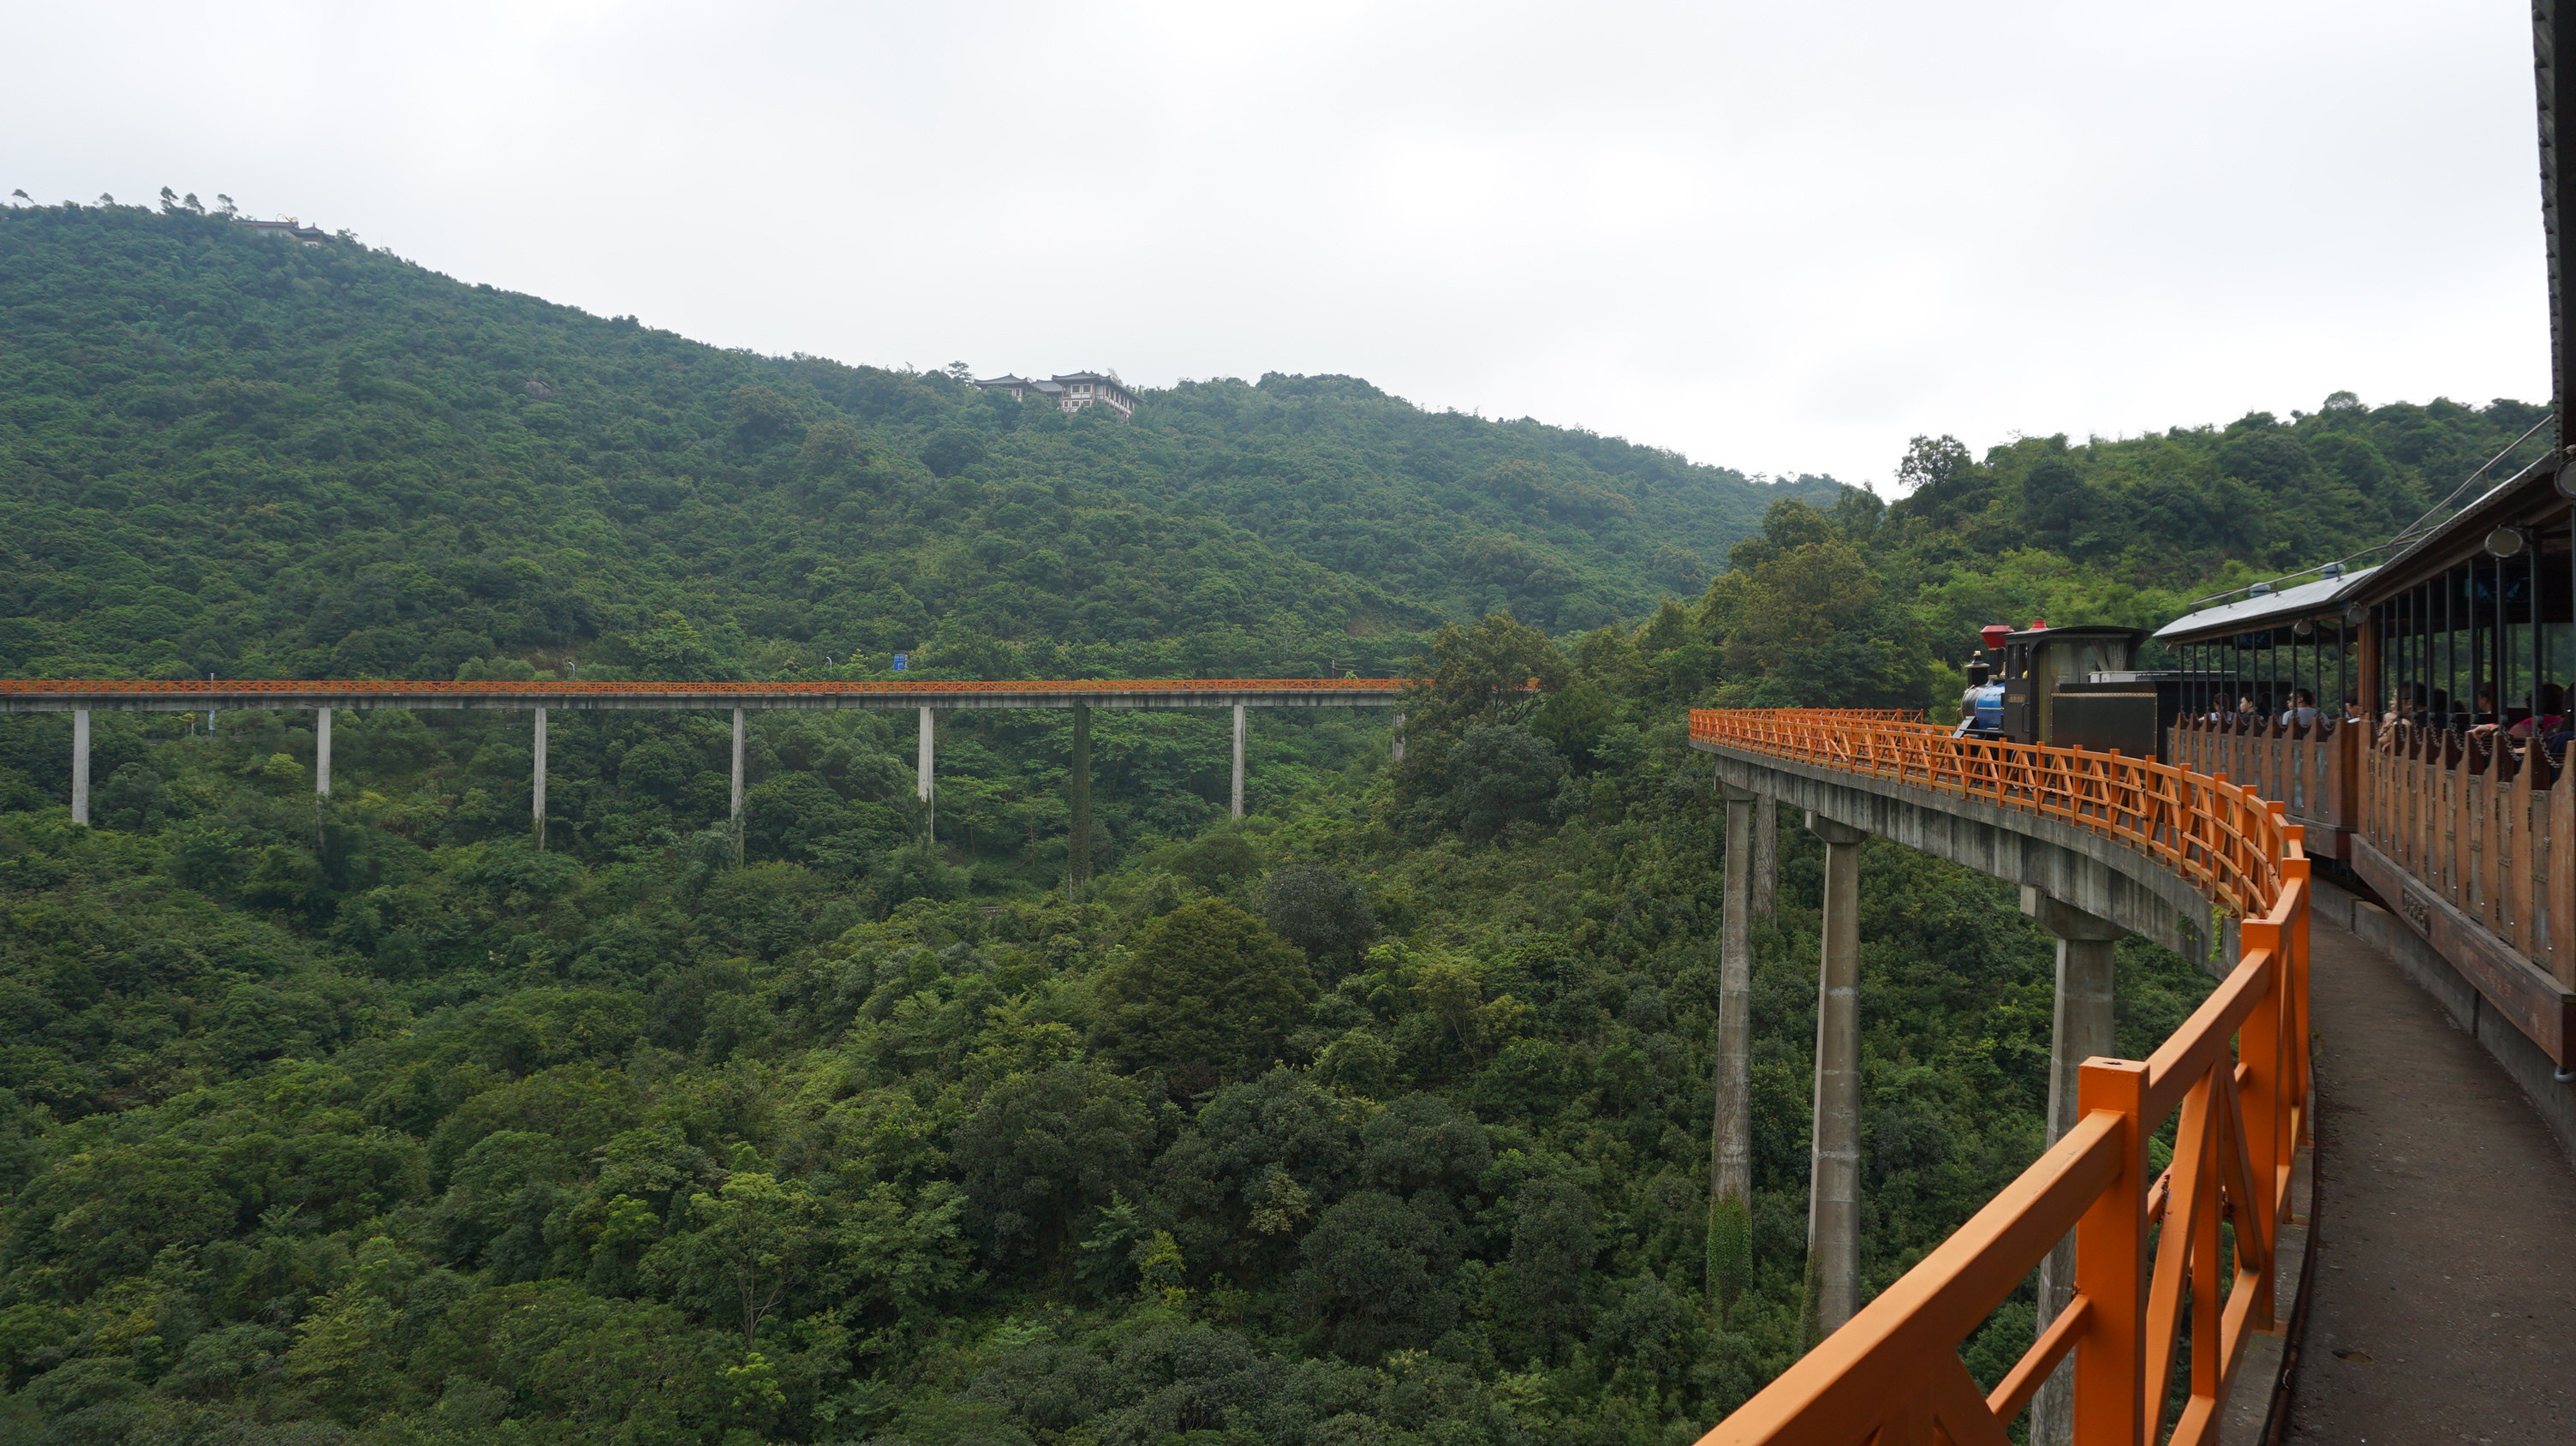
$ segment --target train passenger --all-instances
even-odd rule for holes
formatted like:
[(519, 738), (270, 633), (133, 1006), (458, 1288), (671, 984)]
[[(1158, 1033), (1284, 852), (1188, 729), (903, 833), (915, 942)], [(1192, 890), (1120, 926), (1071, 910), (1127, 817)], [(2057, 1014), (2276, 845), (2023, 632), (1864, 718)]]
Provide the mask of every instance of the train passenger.
[(2565, 726), (2564, 690), (2558, 684), (2542, 684), (2537, 691), (2537, 707), (2524, 719), (2515, 723), (2507, 730), (2510, 736), (2527, 739), (2536, 733), (2545, 739)]
[(2313, 729), (2319, 718), (2319, 711), (2316, 707), (2313, 692), (2301, 688), (2293, 694), (2291, 705), (2282, 712), (2276, 721), (2280, 727), (2304, 730)]

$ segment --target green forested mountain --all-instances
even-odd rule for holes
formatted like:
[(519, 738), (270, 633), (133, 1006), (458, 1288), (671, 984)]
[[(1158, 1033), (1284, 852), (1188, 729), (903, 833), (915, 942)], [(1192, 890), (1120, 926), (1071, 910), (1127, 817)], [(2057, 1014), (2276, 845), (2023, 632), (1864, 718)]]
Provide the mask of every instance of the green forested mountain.
[[(2395, 517), (2511, 438), (2527, 408), (2379, 407), (2108, 444), (1916, 445), (1904, 503), (1812, 483), (1785, 492), (1583, 434), (1419, 412), (1346, 378), (1271, 378), (1153, 392), (1133, 426), (1022, 409), (930, 376), (741, 355), (432, 277), (375, 252), (250, 241), (194, 214), (0, 212), (0, 588), (5, 671), (456, 676), (869, 676), (900, 645), (949, 676), (1404, 668), (1421, 677), (1400, 765), (1378, 716), (1302, 709), (1255, 716), (1252, 818), (1225, 820), (1220, 717), (1102, 714), (1095, 772), (1109, 864), (1087, 897), (1062, 890), (1066, 725), (1025, 713), (947, 721), (935, 844), (909, 799), (908, 726), (861, 714), (756, 714), (743, 836), (726, 827), (725, 728), (692, 714), (556, 717), (549, 850), (529, 843), (525, 718), (395, 710), (341, 715), (333, 802), (317, 808), (303, 715), (99, 716), (93, 828), (68, 823), (64, 718), (0, 716), (0, 1443), (835, 1443), (917, 1446), (1676, 1446), (1797, 1354), (1819, 857), (1788, 827), (1778, 912), (1755, 926), (1756, 1188), (1747, 1256), (1714, 1250), (1705, 1225), (1720, 840), (1682, 710), (1707, 701), (1924, 705), (1978, 622), (2156, 620), (2204, 580), (2310, 560), (2374, 526), (2329, 480)], [(2051, 952), (1995, 883), (1876, 843), (1864, 854), (1865, 1285), (1884, 1287), (2036, 1153), (2045, 1098)], [(2121, 1050), (2142, 1055), (2206, 987), (2183, 963), (2132, 940), (2121, 949)], [(1969, 1352), (1988, 1380), (2029, 1338), (2016, 1302)]]
[[(958, 675), (1313, 673), (1330, 660), (1384, 669), (1427, 623), (1507, 605), (1553, 626), (1591, 627), (1699, 587), (1709, 564), (1784, 491), (1831, 495), (1822, 479), (1788, 490), (1585, 432), (1424, 412), (1347, 377), (1204, 382), (1151, 394), (1134, 424), (973, 391), (952, 376), (742, 354), (439, 276), (345, 241), (315, 248), (246, 235), (225, 219), (127, 208), (42, 208), (0, 214), (0, 615), (0, 668), (13, 672), (186, 671), (199, 675), (447, 677), (472, 658), (505, 655), (654, 669), (770, 670), (914, 649)], [(708, 657), (663, 657), (649, 640), (668, 613), (705, 639)]]

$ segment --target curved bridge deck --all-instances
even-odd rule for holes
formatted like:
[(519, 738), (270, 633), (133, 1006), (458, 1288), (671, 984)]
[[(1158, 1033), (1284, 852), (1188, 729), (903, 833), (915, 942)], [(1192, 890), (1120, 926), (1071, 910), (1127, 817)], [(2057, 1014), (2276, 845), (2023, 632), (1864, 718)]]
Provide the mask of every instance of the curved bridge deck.
[[(1693, 744), (1715, 757), (1720, 784), (1808, 809), (1822, 832), (1866, 830), (2023, 885), (2024, 891), (2199, 957), (2223, 980), (2209, 1002), (2147, 1062), (2084, 1061), (2081, 1111), (2052, 1112), (2052, 1149), (1946, 1244), (1703, 1442), (2004, 1442), (2006, 1428), (2033, 1404), (2032, 1442), (2370, 1441), (2564, 1442), (2576, 1413), (2576, 1297), (2565, 1290), (2567, 1242), (2576, 1238), (2576, 1178), (2541, 1117), (2468, 1030), (2480, 1022), (2412, 982), (2388, 949), (2403, 928), (2371, 904), (2309, 879), (2300, 828), (2282, 822), (2280, 805), (2210, 776), (2106, 754), (1951, 742), (1939, 729), (1821, 713), (1694, 713)], [(2068, 1224), (2078, 1225), (2075, 1283), (2051, 1318), (2043, 1270), (2043, 1331), (2022, 1365), (1981, 1399), (1954, 1349)], [(2150, 1177), (2133, 1154), (2102, 1162), (2102, 1142), (2149, 1129), (2180, 1103), (2175, 1165)], [(2315, 1036), (2319, 1150), (2308, 1189), (2305, 1152), (2262, 1160), (2266, 1128), (2286, 1148), (2306, 1131), (2304, 1044)], [(2051, 1410), (2039, 1382), (2072, 1358), (2072, 1392)], [(2061, 944), (2059, 1029), (2070, 1020), (2065, 942)], [(2161, 1407), (2176, 1385), (2190, 1400), (2170, 1422)], [(2234, 1225), (2232, 1267), (2214, 1226)], [(2208, 1071), (2177, 1096), (2176, 1079), (2196, 1067)], [(2254, 996), (2273, 995), (2274, 1032)]]
[(2317, 1250), (2287, 1438), (2321, 1443), (2471, 1441), (2501, 1446), (2562, 1446), (2576, 1427), (2576, 1294), (2567, 1290), (2569, 1242), (2576, 1241), (2576, 1176), (2549, 1129), (2493, 1057), (2377, 946), (2397, 924), (2366, 904), (2322, 889), (2312, 940), (2318, 1087)]
[[(2310, 869), (2299, 828), (2246, 788), (2170, 765), (2069, 748), (1961, 742), (1930, 726), (1817, 711), (1694, 710), (1692, 745), (1715, 756), (1730, 805), (1729, 904), (1735, 903), (1733, 825), (1739, 795), (1762, 794), (1804, 806), (1827, 851), (1808, 1260), (1826, 1339), (1705, 1438), (1704, 1443), (2002, 1443), (2027, 1411), (2034, 1442), (2216, 1442), (2237, 1421), (2265, 1422), (2304, 1257), (2309, 1129), (2308, 1000)], [(1904, 1277), (1854, 1313), (1848, 1275), (1856, 1134), (1847, 1098), (1856, 1069), (1856, 843), (1872, 829), (2023, 885), (2025, 909), (2060, 937), (2049, 1147), (2040, 1159)], [(2108, 1058), (2110, 945), (2124, 931), (2200, 946), (2220, 937), (2219, 986), (2173, 1035), (2144, 1062)], [(1988, 1391), (1968, 1374), (1958, 1347), (2037, 1270), (2040, 1331), (2021, 1361)], [(1728, 1135), (1727, 1022), (1721, 983), (1719, 1136)], [(2150, 1144), (2172, 1122), (2170, 1164), (2157, 1169)]]

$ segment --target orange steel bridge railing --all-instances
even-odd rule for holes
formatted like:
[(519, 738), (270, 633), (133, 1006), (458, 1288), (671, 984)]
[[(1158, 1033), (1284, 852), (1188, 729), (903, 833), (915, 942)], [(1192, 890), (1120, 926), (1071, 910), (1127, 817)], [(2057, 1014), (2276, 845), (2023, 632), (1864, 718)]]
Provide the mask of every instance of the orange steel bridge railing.
[(688, 682), (657, 681), (491, 681), (457, 682), (314, 680), (150, 681), (0, 680), (0, 696), (102, 695), (371, 694), (452, 696), (548, 694), (562, 696), (639, 694), (722, 695), (958, 694), (1009, 693), (1385, 692), (1409, 687), (1409, 679), (1170, 679), (1136, 680)]
[[(1700, 1446), (1933, 1446), (2000, 1446), (2043, 1382), (2072, 1356), (2075, 1441), (2081, 1446), (2211, 1442), (2251, 1333), (2275, 1329), (2274, 1246), (2290, 1211), (2293, 1162), (2311, 1127), (2307, 1010), (2309, 869), (2300, 828), (2281, 821), (2281, 806), (2216, 776), (2090, 750), (1956, 740), (1938, 726), (1819, 712), (1693, 710), (1691, 737), (1713, 746), (1869, 775), (2039, 815), (2118, 838), (2190, 878), (2217, 908), (2240, 918), (2240, 958), (2215, 991), (2145, 1062), (2093, 1058), (2081, 1067), (2079, 1123), (1929, 1256), (1705, 1437)], [(1957, 1350), (2071, 1230), (2077, 1241), (2073, 1300), (1991, 1392), (1980, 1391)], [(2178, 1113), (2169, 1166), (2151, 1169), (2149, 1140)], [(2166, 1406), (2178, 1363), (2188, 1360), (2188, 1392), (2166, 1436)]]

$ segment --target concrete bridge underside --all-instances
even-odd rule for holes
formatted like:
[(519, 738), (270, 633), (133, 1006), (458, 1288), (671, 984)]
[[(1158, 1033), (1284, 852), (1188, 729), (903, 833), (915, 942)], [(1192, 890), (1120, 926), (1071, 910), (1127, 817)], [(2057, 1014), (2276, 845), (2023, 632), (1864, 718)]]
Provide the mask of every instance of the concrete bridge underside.
[[(1878, 836), (2022, 887), (2021, 909), (2057, 940), (2046, 1136), (2053, 1144), (2077, 1123), (2081, 1064), (2114, 1051), (2114, 945), (2125, 934), (2144, 936), (2222, 978), (2236, 963), (2236, 921), (2218, 916), (2193, 882), (2147, 852), (2074, 824), (1969, 796), (1694, 740), (1693, 747), (1712, 756), (1721, 793), (1729, 800), (1728, 856), (1747, 844), (1742, 824), (1756, 795), (1802, 809), (1826, 850), (1810, 1194), (1809, 1254), (1824, 1332), (1840, 1327), (1858, 1301), (1856, 1169), (1860, 1152), (1856, 1094), (1859, 998), (1856, 939), (1858, 842)], [(2029, 1439), (2035, 1446), (2066, 1446), (2072, 1434), (2072, 1369), (2062, 1364), (2032, 1400)], [(2044, 1330), (2072, 1301), (2075, 1260), (2071, 1235), (2044, 1258), (2035, 1280), (2037, 1325)], [(2272, 1412), (2268, 1393), (2248, 1392), (2261, 1399), (2235, 1403), (2221, 1437), (2229, 1445), (2261, 1438)], [(1750, 1132), (1736, 1091), (1722, 1083), (1744, 1071), (1721, 1043), (1718, 1138)], [(1721, 1011), (1730, 981), (1750, 969), (1742, 932), (1730, 927), (1721, 946)], [(2264, 1336), (2248, 1357), (2252, 1380), (2278, 1376), (2281, 1336)], [(1729, 862), (1727, 909), (1743, 905)]]
[(2158, 943), (2221, 977), (2232, 963), (2233, 920), (2217, 920), (2208, 902), (2191, 883), (2151, 857), (2107, 835), (1961, 795), (1697, 742), (1693, 746), (1714, 756), (1719, 781), (2036, 891), (2051, 900)]

